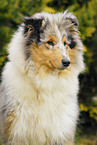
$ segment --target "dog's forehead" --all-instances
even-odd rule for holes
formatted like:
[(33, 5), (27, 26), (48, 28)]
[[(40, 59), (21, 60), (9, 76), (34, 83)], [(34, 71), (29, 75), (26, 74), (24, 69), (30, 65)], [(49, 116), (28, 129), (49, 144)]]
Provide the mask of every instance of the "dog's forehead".
[(64, 35), (67, 35), (67, 30), (65, 26), (65, 19), (63, 22), (62, 17), (62, 15), (60, 14), (45, 14), (44, 16), (45, 26), (43, 30), (43, 34), (45, 38), (47, 38), (52, 35), (57, 36), (55, 37), (60, 38)]
[(55, 29), (53, 28), (56, 28), (56, 25), (60, 31), (61, 31), (65, 30), (66, 22), (65, 24), (66, 18), (66, 14), (65, 13), (67, 12), (63, 13), (50, 14), (48, 13), (43, 12), (41, 13), (36, 13), (33, 17), (37, 19), (44, 19), (44, 21), (46, 25), (45, 29), (46, 28), (51, 28), (49, 29), (53, 32)]
[(43, 21), (44, 29), (42, 26), (43, 30), (42, 33), (39, 35), (41, 35), (40, 38), (43, 39), (49, 39), (50, 34), (51, 35), (54, 35), (59, 38), (60, 36), (61, 38), (65, 35), (67, 38), (70, 33), (71, 35), (71, 30), (72, 30), (76, 29), (74, 28), (77, 24), (77, 20), (75, 16), (73, 15), (71, 14), (73, 13), (69, 13), (66, 11), (63, 13), (61, 13), (51, 14), (43, 12), (41, 13), (36, 13), (33, 17), (33, 18), (38, 19), (42, 19)]
[(64, 27), (63, 29), (61, 26), (59, 28), (58, 24), (54, 23), (56, 24), (53, 24), (47, 25), (46, 30), (45, 28), (43, 34), (45, 38), (49, 39), (50, 36), (54, 36), (58, 39), (56, 40), (60, 40), (64, 35), (67, 35), (67, 33)]
[(65, 18), (67, 11), (63, 13), (57, 13), (53, 14), (49, 13), (51, 14), (45, 12), (37, 13), (32, 17), (36, 18), (44, 18), (47, 22), (47, 20), (52, 23), (57, 22), (61, 22), (63, 17), (64, 18)]

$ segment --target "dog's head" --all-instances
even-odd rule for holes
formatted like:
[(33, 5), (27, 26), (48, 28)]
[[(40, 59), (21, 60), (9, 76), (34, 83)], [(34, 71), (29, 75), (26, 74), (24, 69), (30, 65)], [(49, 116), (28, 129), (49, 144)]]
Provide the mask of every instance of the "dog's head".
[(55, 71), (55, 69), (60, 70), (60, 71), (68, 69), (69, 70), (72, 66), (72, 65), (77, 63), (78, 59), (77, 59), (79, 51), (82, 49), (82, 44), (79, 38), (78, 33), (78, 22), (75, 16), (74, 16), (70, 13), (65, 12), (65, 13), (50, 14), (46, 13), (38, 13), (36, 14), (32, 17), (28, 17), (24, 18), (24, 34), (26, 38), (26, 44), (25, 50), (27, 59), (30, 57), (34, 61), (35, 65), (38, 70), (42, 69), (43, 70), (48, 71), (50, 70)]
[(25, 16), (23, 25), (24, 49), (23, 47), (25, 54), (25, 60), (28, 60), (33, 62), (35, 67), (37, 70), (38, 71), (53, 72), (56, 70), (59, 72), (64, 72), (68, 70), (69, 71), (74, 67), (78, 69), (82, 67), (83, 67), (82, 61), (83, 62), (82, 56), (82, 52), (83, 46), (80, 40), (78, 30), (78, 22), (75, 16), (70, 13), (66, 12), (62, 13), (50, 14), (42, 12), (43, 13), (38, 13), (31, 17), (26, 17)]

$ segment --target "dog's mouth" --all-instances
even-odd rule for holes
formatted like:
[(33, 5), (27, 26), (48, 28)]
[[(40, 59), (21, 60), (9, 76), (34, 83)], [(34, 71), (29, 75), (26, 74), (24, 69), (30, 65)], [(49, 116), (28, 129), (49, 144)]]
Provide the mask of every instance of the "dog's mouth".
[(69, 68), (70, 65), (66, 66), (64, 65), (63, 67), (62, 63), (59, 67), (54, 65), (54, 62), (53, 64), (51, 60), (50, 63), (53, 69), (56, 69), (61, 71)]

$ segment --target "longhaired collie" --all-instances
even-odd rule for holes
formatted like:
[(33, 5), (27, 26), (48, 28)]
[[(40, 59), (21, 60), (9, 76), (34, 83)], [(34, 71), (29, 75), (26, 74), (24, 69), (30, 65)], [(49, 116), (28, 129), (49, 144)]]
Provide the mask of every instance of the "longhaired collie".
[(31, 17), (25, 17), (22, 23), (17, 31), (14, 35), (8, 49), (8, 61), (5, 66), (2, 73), (2, 81), (0, 87), (0, 137), (4, 145), (73, 145), (79, 111), (77, 94), (79, 89), (78, 77), (79, 73), (84, 70), (83, 55), (83, 46), (79, 36), (78, 25), (78, 21), (76, 17), (71, 13), (66, 11), (63, 13), (50, 14), (43, 12), (37, 13)]

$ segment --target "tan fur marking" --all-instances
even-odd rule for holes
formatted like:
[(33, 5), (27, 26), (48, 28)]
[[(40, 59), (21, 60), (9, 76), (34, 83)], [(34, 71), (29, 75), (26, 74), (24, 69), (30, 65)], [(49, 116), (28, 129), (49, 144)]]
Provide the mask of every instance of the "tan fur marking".
[[(43, 71), (48, 73), (50, 71), (55, 71), (55, 69), (59, 70), (58, 76), (61, 77), (63, 77), (64, 73), (65, 75), (69, 75), (69, 72), (71, 72), (72, 65), (74, 62), (78, 54), (77, 55), (77, 50), (75, 49), (70, 49), (68, 45), (67, 53), (70, 59), (71, 64), (70, 65), (69, 67), (63, 70), (61, 70), (62, 66), (61, 60), (63, 59), (61, 52), (57, 48), (55, 49), (51, 49), (51, 50), (46, 48), (46, 44), (41, 45), (37, 46), (35, 43), (34, 45), (32, 44), (30, 48), (31, 53), (32, 57), (33, 60), (38, 71), (41, 71), (39, 72)], [(64, 35), (63, 41), (67, 39), (66, 38)]]
[(69, 56), (71, 64), (74, 63), (75, 60), (78, 54), (76, 49), (71, 49), (69, 47), (67, 53)]
[(53, 70), (52, 71), (56, 69), (61, 69), (62, 65), (61, 63), (62, 57), (62, 56), (59, 50), (57, 49), (51, 49), (53, 50), (47, 49), (45, 45), (35, 46), (33, 48), (33, 44), (30, 49), (31, 50), (32, 58), (35, 64), (35, 66), (36, 66), (38, 70), (43, 69), (43, 70), (48, 72), (49, 70)]
[(62, 40), (63, 44), (64, 42), (67, 43), (67, 41), (66, 36), (63, 36)]
[(70, 28), (70, 30), (73, 34), (78, 35), (78, 31), (79, 33), (78, 29), (75, 28), (73, 24)]
[(49, 38), (49, 41), (53, 41), (55, 44), (57, 41), (57, 39), (55, 35), (51, 35)]
[(42, 29), (45, 25), (45, 22), (46, 21), (42, 20)]
[(11, 131), (15, 124), (13, 124), (13, 120), (15, 119), (15, 111), (12, 111), (8, 117), (6, 118), (5, 125), (3, 129), (3, 131), (5, 135), (4, 139), (5, 137), (5, 141), (6, 140), (11, 138)]
[(50, 35), (48, 40), (44, 41), (45, 45), (48, 41), (51, 41), (56, 44), (57, 40), (56, 36), (54, 35)]

